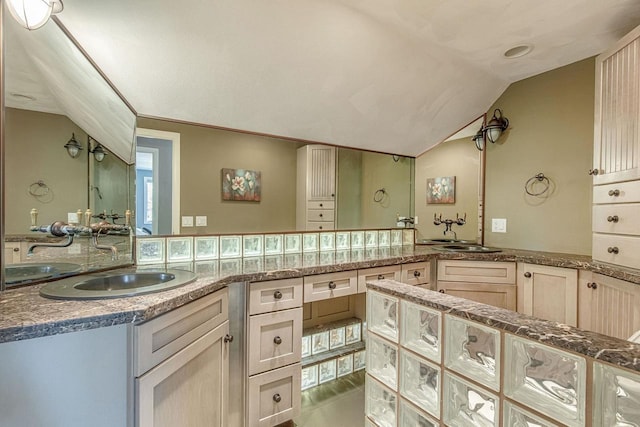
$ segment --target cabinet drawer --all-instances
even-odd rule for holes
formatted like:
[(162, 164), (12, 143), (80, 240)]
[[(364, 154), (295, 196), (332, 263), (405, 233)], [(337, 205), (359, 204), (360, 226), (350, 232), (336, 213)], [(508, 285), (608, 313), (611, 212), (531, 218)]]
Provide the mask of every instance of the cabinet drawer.
[(593, 187), (593, 204), (626, 203), (640, 202), (640, 181), (629, 181), (627, 182), (623, 182), (604, 185), (598, 185)]
[(430, 262), (418, 262), (420, 263), (403, 264), (401, 267), (401, 277), (400, 282), (411, 285), (419, 285), (428, 284), (430, 281)]
[(325, 274), (304, 277), (304, 302), (310, 302), (349, 295), (357, 293), (358, 289), (358, 275), (357, 271), (342, 272)]
[(449, 281), (487, 283), (504, 284), (515, 284), (516, 263), (508, 262), (474, 261), (442, 260), (437, 263), (437, 280)]
[(290, 420), (299, 415), (301, 402), (301, 364), (296, 364), (254, 376), (249, 378), (248, 395), (248, 425), (254, 427), (271, 427)]
[(366, 282), (370, 281), (388, 279), (400, 281), (401, 275), (401, 269), (400, 265), (392, 265), (390, 266), (380, 267), (358, 270), (358, 293), (362, 293), (366, 292)]
[(335, 202), (333, 201), (307, 201), (307, 209), (331, 209), (331, 210), (335, 209)]
[(454, 282), (438, 281), (438, 291), (457, 297), (467, 299), (489, 305), (514, 311), (516, 311), (517, 285), (488, 283), (470, 283)]
[(293, 309), (251, 316), (249, 320), (249, 374), (252, 375), (272, 369), (301, 361), (302, 319), (302, 308)]
[(334, 222), (320, 222), (308, 221), (306, 227), (307, 230), (334, 230), (335, 227)]
[(334, 210), (308, 210), (307, 217), (308, 221), (315, 222), (334, 222)]
[(594, 232), (622, 234), (635, 235), (640, 235), (640, 204), (609, 204), (605, 205), (595, 205), (593, 208), (593, 222), (592, 227)]
[[(635, 268), (640, 268), (640, 257), (637, 256), (640, 252), (640, 237), (636, 237), (612, 235), (600, 234), (595, 233), (593, 236), (593, 259), (609, 263)], [(614, 252), (617, 248), (617, 253)]]
[(252, 283), (250, 284), (249, 295), (249, 314), (251, 315), (293, 308), (302, 306), (303, 300), (303, 282), (302, 278), (289, 279)]
[(201, 298), (165, 314), (134, 327), (134, 373), (136, 377), (142, 374), (204, 335), (228, 319), (228, 289), (226, 288)]

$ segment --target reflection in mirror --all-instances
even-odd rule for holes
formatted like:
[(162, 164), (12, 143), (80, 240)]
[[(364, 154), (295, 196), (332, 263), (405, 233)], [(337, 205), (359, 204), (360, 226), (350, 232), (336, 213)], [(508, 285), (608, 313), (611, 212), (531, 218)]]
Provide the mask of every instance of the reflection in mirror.
[[(10, 276), (12, 284), (22, 284), (46, 278), (70, 275), (88, 270), (132, 263), (130, 236), (112, 230), (105, 236), (103, 228), (97, 245), (115, 248), (107, 250), (98, 250), (89, 231), (72, 237), (73, 243), (65, 247), (51, 247), (69, 241), (68, 234), (58, 238), (50, 234), (30, 231), (34, 218), (37, 226), (50, 225), (56, 221), (82, 224), (87, 208), (95, 215), (104, 216), (109, 223), (123, 223), (125, 211), (130, 207), (129, 198), (133, 195), (130, 168), (135, 115), (119, 97), (56, 23), (52, 21), (36, 31), (28, 31), (19, 26), (7, 13), (3, 17), (5, 92), (4, 111), (5, 178), (3, 184), (5, 207), (2, 219), (5, 248), (5, 279)], [(74, 159), (64, 146), (73, 136), (82, 148)], [(101, 162), (96, 161), (96, 148), (100, 144), (106, 154)], [(29, 263), (31, 268), (16, 268), (11, 265)], [(95, 224), (102, 219), (91, 216), (88, 221)], [(30, 256), (27, 251), (33, 244), (37, 244)], [(37, 217), (30, 215), (33, 209), (37, 209)]]
[[(435, 239), (452, 239), (483, 243), (482, 222), (484, 190), (484, 151), (479, 151), (472, 139), (485, 121), (483, 115), (454, 135), (416, 158), (416, 192), (415, 213), (418, 219), (416, 241), (423, 242)], [(466, 213), (465, 225), (451, 224), (451, 231), (445, 231), (444, 219), (463, 219)], [(442, 218), (441, 225), (434, 225), (434, 216), (440, 218), (440, 214)], [(455, 178), (448, 180), (440, 180), (448, 177)], [(445, 184), (449, 187), (445, 191)]]
[[(193, 227), (180, 226), (180, 234), (210, 234), (283, 232), (304, 229), (305, 222), (297, 220), (297, 184), (302, 178), (298, 177), (299, 152), (308, 146), (306, 142), (149, 118), (138, 117), (138, 127), (179, 134), (180, 146), (180, 215), (188, 217), (195, 223)], [(334, 194), (337, 224), (322, 229), (343, 229), (397, 227), (397, 216), (413, 216), (413, 188), (414, 158), (342, 148), (338, 147), (337, 154), (337, 169), (332, 176), (337, 176)], [(260, 172), (260, 201), (234, 200), (223, 200), (223, 169)], [(380, 202), (373, 202), (378, 189), (386, 190)], [(197, 226), (197, 216), (206, 217), (206, 226)], [(169, 192), (160, 190), (159, 198), (167, 196)], [(143, 209), (137, 207), (137, 222)], [(318, 224), (318, 219), (307, 221)], [(152, 220), (153, 214), (145, 217)]]

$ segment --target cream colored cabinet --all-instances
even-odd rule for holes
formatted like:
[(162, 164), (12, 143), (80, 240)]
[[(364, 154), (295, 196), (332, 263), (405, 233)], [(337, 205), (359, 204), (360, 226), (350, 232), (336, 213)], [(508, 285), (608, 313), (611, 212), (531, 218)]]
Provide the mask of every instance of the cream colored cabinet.
[(137, 427), (147, 427), (188, 425), (227, 426), (227, 407), (229, 364), (227, 343), (233, 338), (229, 336), (228, 308), (228, 292), (226, 288), (182, 307), (134, 327), (135, 419)]
[(427, 261), (423, 262), (411, 263), (401, 265), (401, 274), (400, 281), (406, 284), (428, 288), (430, 283), (431, 267), (431, 262)]
[(5, 242), (4, 246), (5, 260), (5, 264), (11, 264), (20, 263), (21, 259), (21, 252), (22, 254), (21, 244), (18, 242)]
[(368, 281), (388, 279), (398, 281), (400, 281), (401, 275), (401, 269), (400, 265), (392, 265), (388, 266), (378, 267), (358, 270), (358, 282), (357, 289), (358, 293), (366, 293), (366, 284)]
[(307, 145), (298, 149), (297, 162), (296, 220), (297, 230), (331, 230), (335, 229), (336, 171), (336, 148), (324, 145)]
[(591, 272), (581, 271), (579, 275), (579, 285), (578, 294), (579, 298), (578, 323), (580, 328), (627, 340), (632, 334), (640, 329), (640, 286), (632, 283)]
[(304, 277), (304, 303), (311, 302), (354, 294), (358, 292), (358, 271), (348, 271), (307, 276)]
[(249, 316), (248, 321), (247, 352), (247, 426), (271, 427), (290, 420), (299, 414), (301, 403), (301, 353), (303, 314), (302, 308), (304, 291), (303, 278), (297, 278), (251, 283), (249, 291)]
[(517, 279), (518, 291), (518, 311), (530, 315), (543, 319), (562, 323), (570, 325), (577, 326), (578, 273), (575, 269), (555, 267), (523, 263), (518, 263)]
[(437, 290), (451, 295), (502, 308), (516, 310), (516, 281), (515, 274), (516, 270), (515, 263), (509, 262), (439, 260), (437, 266)]

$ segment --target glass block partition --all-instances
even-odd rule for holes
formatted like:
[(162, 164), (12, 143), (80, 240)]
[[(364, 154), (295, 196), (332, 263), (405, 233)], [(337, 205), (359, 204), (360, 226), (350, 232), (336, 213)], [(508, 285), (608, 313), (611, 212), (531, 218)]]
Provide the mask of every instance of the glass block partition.
[[(543, 330), (545, 324), (558, 325), (480, 304), (471, 309), (468, 301), (399, 284), (371, 284), (367, 291), (368, 355), (365, 397), (366, 424), (391, 427), (423, 425), (469, 426), (640, 426), (640, 370), (632, 360), (630, 365), (639, 370), (625, 369), (596, 359), (600, 353), (580, 354), (580, 349), (599, 345), (588, 335), (583, 344), (575, 344), (581, 335), (578, 329), (567, 330), (567, 342), (573, 342), (574, 351), (553, 345), (553, 339), (531, 339), (516, 334), (519, 328), (528, 329), (531, 337), (542, 337), (557, 333), (555, 329)], [(604, 351), (613, 351), (622, 365), (624, 357), (619, 351), (606, 349), (615, 339), (601, 336)], [(637, 359), (640, 351), (618, 339), (621, 348)], [(456, 306), (465, 308), (456, 313)]]
[[(290, 254), (304, 254), (309, 263), (328, 263), (341, 262), (344, 258), (343, 251), (353, 251), (354, 255), (348, 256), (345, 262), (350, 260), (357, 261), (359, 251), (364, 259), (365, 250), (380, 249), (389, 249), (413, 245), (415, 241), (415, 229), (377, 229), (373, 230), (361, 230), (318, 232), (222, 235), (173, 236), (155, 237), (136, 236), (136, 264), (142, 265), (147, 264), (172, 263), (254, 257), (280, 256)], [(322, 257), (322, 253), (336, 253), (333, 257)]]

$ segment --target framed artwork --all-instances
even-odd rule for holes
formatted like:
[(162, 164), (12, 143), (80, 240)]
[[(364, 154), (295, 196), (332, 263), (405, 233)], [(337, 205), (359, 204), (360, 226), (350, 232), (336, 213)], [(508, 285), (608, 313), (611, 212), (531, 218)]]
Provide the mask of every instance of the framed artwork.
[(242, 169), (234, 169), (222, 168), (222, 201), (245, 201), (260, 202), (261, 198), (261, 172)]
[(443, 177), (427, 178), (427, 189), (426, 200), (427, 204), (455, 204), (455, 176), (450, 176), (448, 177)]

